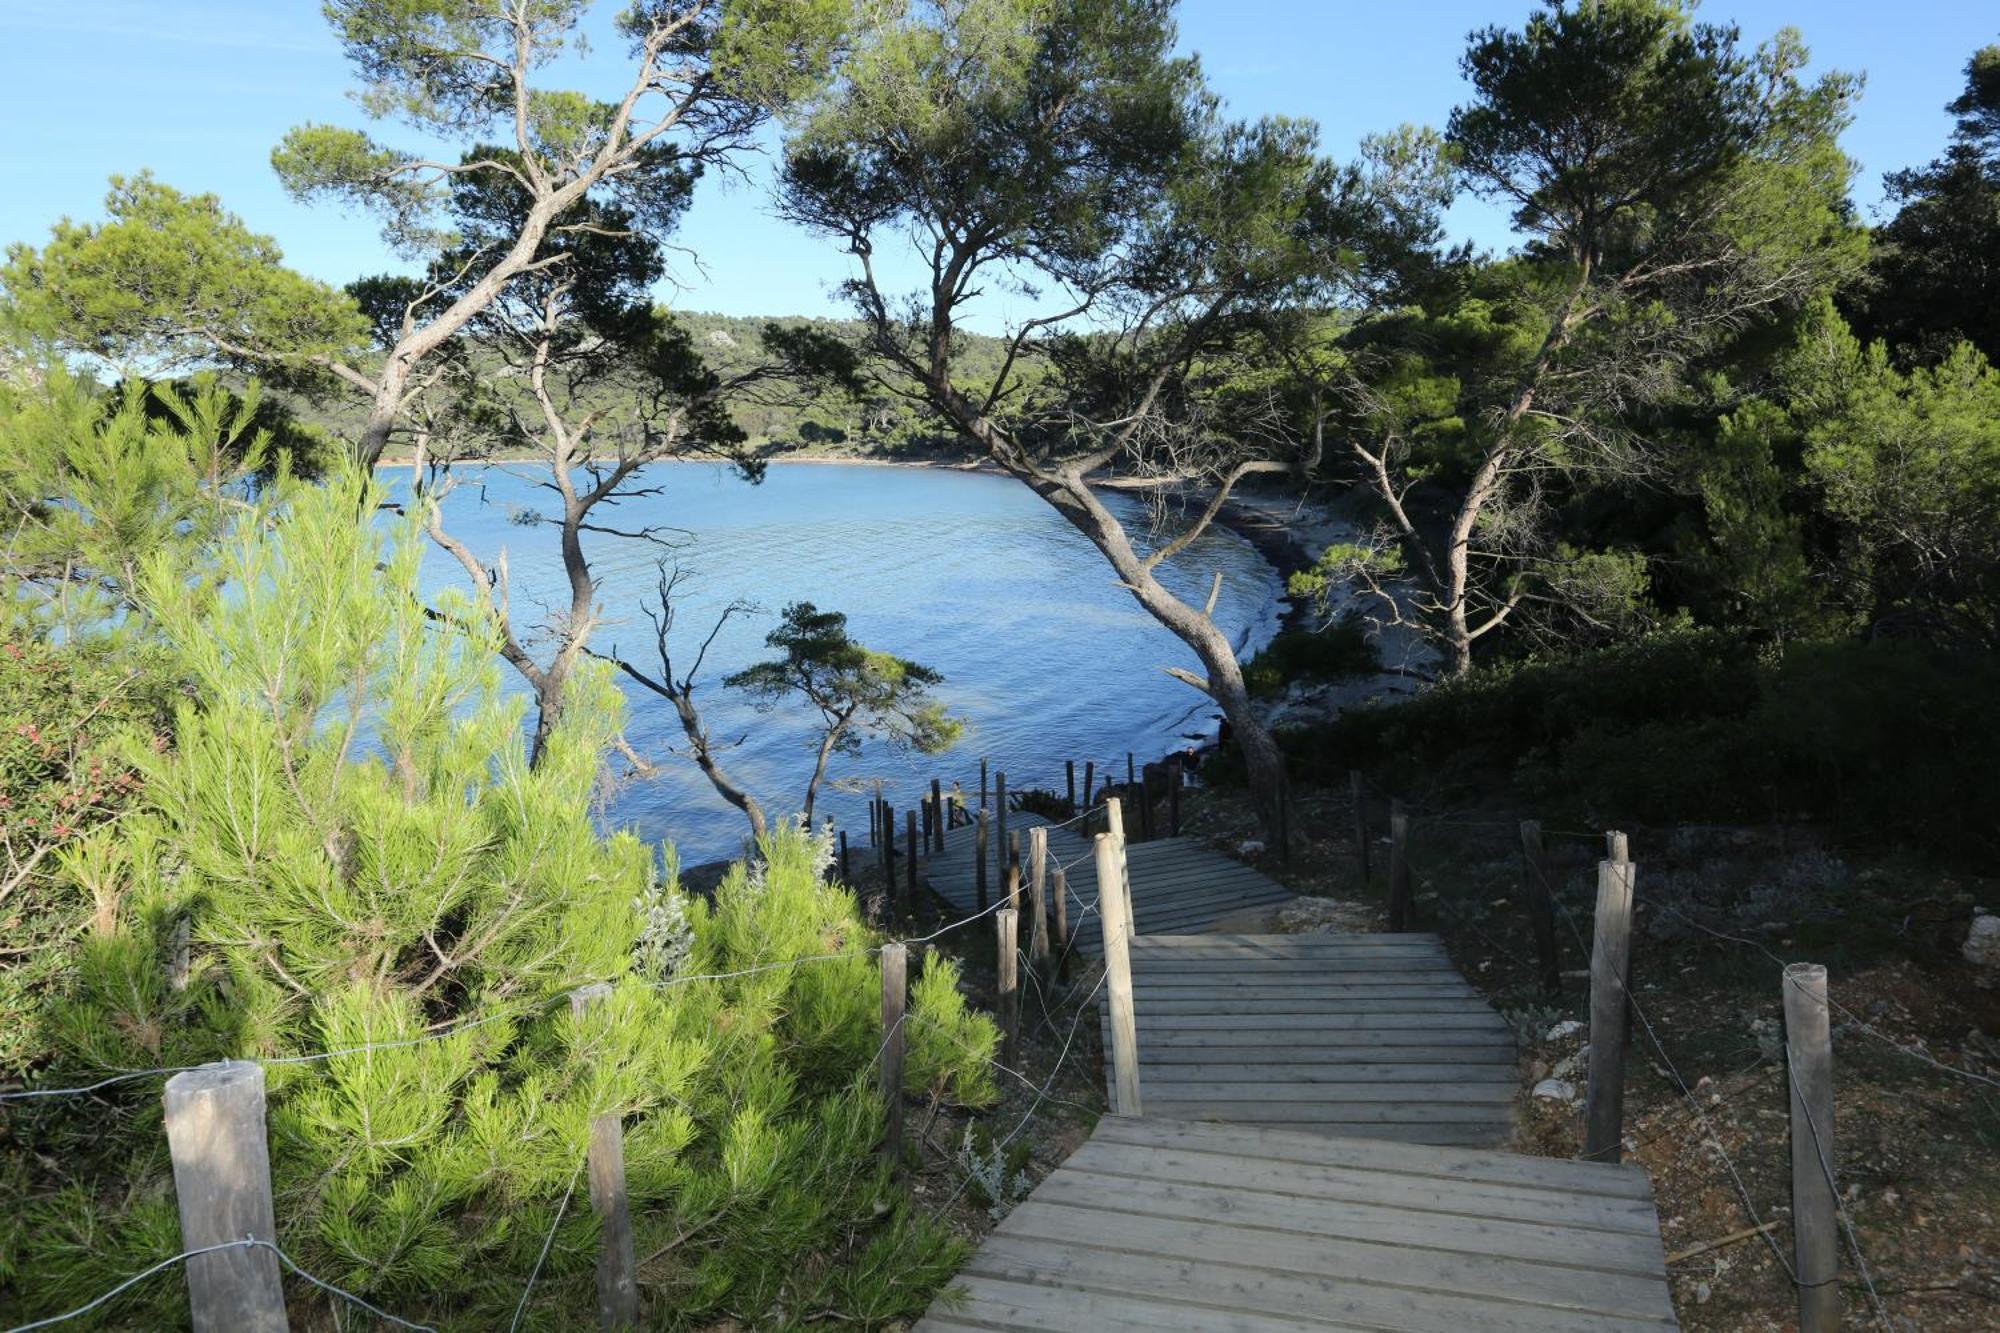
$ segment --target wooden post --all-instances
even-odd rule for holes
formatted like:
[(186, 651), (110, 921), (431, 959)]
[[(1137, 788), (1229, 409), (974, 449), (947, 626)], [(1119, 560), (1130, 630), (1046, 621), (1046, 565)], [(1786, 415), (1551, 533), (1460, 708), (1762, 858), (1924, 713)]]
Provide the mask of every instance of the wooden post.
[(1006, 781), (1005, 772), (996, 772), (995, 777), (995, 801), (997, 816), (997, 847), (1005, 849), (1008, 844)]
[(1797, 962), (1784, 968), (1782, 985), (1790, 1091), (1794, 1263), (1799, 1295), (1801, 1333), (1830, 1333), (1840, 1327), (1838, 1203), (1834, 1184), (1835, 1156), (1833, 1070), (1825, 967)]
[[(1106, 834), (1114, 839), (1116, 854), (1115, 864), (1118, 874), (1118, 899), (1123, 911), (1125, 928), (1129, 934), (1136, 934), (1122, 813), (1122, 800), (1117, 797), (1108, 797), (1105, 802)], [(1100, 883), (1100, 911), (1104, 910), (1107, 900), (1103, 896), (1103, 889)]]
[(980, 789), (979, 808), (983, 810), (987, 808), (988, 790), (989, 785), (988, 778), (988, 760), (983, 757), (980, 761)]
[(1168, 764), (1169, 836), (1179, 837), (1181, 831), (1181, 791), (1183, 783), (1183, 769), (1181, 761), (1177, 758)]
[(1050, 947), (1047, 906), (1047, 830), (1045, 826), (1036, 826), (1030, 830), (1028, 867), (1030, 892), (1029, 897), (1031, 916), (1029, 958), (1038, 975), (1046, 980), (1049, 975)]
[(1014, 907), (1001, 908), (996, 914), (998, 995), (1002, 1041), (1002, 1063), (1011, 1069), (1017, 1063), (1019, 1028), (1018, 951), (1018, 912)]
[(1128, 752), (1126, 757), (1127, 775), (1127, 787), (1129, 788), (1136, 785), (1136, 773), (1133, 752)]
[(1086, 761), (1083, 791), (1084, 808), (1088, 808), (1092, 803), (1094, 780), (1094, 760)]
[(1562, 988), (1553, 913), (1553, 886), (1539, 821), (1527, 820), (1520, 823), (1519, 833), (1523, 856), (1523, 875), (1524, 893), (1536, 946), (1543, 990), (1549, 998), (1560, 998)]
[(1073, 814), (1077, 808), (1076, 772), (1074, 759), (1065, 760), (1065, 771), (1068, 805)]
[(850, 882), (848, 837), (846, 830), (842, 829), (839, 834), (840, 875), (843, 882)]
[(1142, 1114), (1136, 1022), (1130, 966), (1127, 905), (1123, 900), (1118, 842), (1114, 835), (1107, 833), (1094, 837), (1094, 854), (1099, 885), (1107, 984), (1111, 1016), (1112, 1055), (1114, 1068), (1112, 1110), (1117, 1114), (1135, 1116)]
[[(1021, 863), (1019, 855), (1018, 844), (1009, 850), (1004, 885), (1009, 910), (1019, 912), (1021, 905)], [(1011, 836), (1018, 842), (1018, 830)]]
[(873, 816), (870, 833), (871, 845), (879, 846), (882, 840), (882, 817), (885, 806), (882, 781), (878, 778), (874, 783), (874, 793), (871, 812)]
[(977, 812), (975, 830), (975, 874), (976, 908), (982, 912), (986, 910), (988, 903), (989, 814), (983, 804)]
[(1141, 836), (1141, 840), (1150, 841), (1155, 837), (1154, 822), (1153, 781), (1156, 770), (1154, 765), (1148, 764), (1141, 770), (1138, 794)]
[(934, 855), (944, 851), (946, 823), (946, 807), (940, 780), (934, 777), (931, 784), (931, 802), (933, 814), (933, 840), (930, 847)]
[[(274, 1247), (276, 1239), (265, 1113), (265, 1076), (262, 1066), (250, 1061), (225, 1061), (174, 1075), (164, 1086), (165, 1122), (180, 1217), (183, 1249), (190, 1250), (253, 1239)], [(288, 1326), (279, 1262), (273, 1247), (243, 1245), (189, 1257), (185, 1272), (195, 1333), (285, 1333)]]
[(900, 1169), (903, 1146), (904, 1112), (903, 1083), (905, 1059), (905, 1038), (903, 1027), (905, 1015), (907, 972), (907, 948), (900, 942), (885, 944), (881, 951), (881, 1018), (883, 1034), (879, 1086), (887, 1112), (886, 1132), (882, 1152), (893, 1169)]
[(1066, 872), (1060, 865), (1053, 870), (1051, 889), (1053, 899), (1054, 917), (1053, 946), (1056, 952), (1058, 975), (1066, 974), (1068, 969), (1069, 935)]
[(1365, 801), (1366, 797), (1364, 777), (1359, 770), (1350, 770), (1349, 777), (1350, 796), (1353, 809), (1353, 827), (1360, 883), (1363, 888), (1368, 887), (1371, 876), (1370, 860), (1371, 856), (1370, 838)]
[[(605, 1330), (636, 1328), (639, 1316), (634, 1239), (624, 1167), (622, 1117), (614, 1111), (593, 1117), (587, 1156), (590, 1200), (600, 1220), (600, 1250), (597, 1269), (598, 1323)], [(612, 988), (608, 983), (595, 983), (570, 992), (572, 1014), (579, 1019), (610, 996)]]
[(1605, 834), (1608, 859), (1615, 863), (1625, 863), (1630, 861), (1628, 838), (1624, 832), (1617, 830), (1607, 830)]
[(1411, 876), (1408, 861), (1408, 818), (1400, 799), (1392, 802), (1390, 819), (1391, 845), (1389, 876), (1388, 927), (1391, 932), (1408, 931), (1412, 902)]
[(1622, 1157), (1623, 1068), (1629, 1036), (1628, 991), (1635, 869), (1630, 862), (1600, 861), (1591, 966), (1590, 1045), (1586, 1103), (1585, 1158), (1617, 1163)]
[(914, 910), (917, 903), (917, 886), (919, 851), (917, 817), (915, 810), (906, 811), (906, 843), (908, 859), (906, 870), (906, 905)]
[(885, 802), (882, 807), (882, 824), (880, 844), (885, 893), (893, 899), (895, 887), (894, 862), (894, 828), (893, 807)]

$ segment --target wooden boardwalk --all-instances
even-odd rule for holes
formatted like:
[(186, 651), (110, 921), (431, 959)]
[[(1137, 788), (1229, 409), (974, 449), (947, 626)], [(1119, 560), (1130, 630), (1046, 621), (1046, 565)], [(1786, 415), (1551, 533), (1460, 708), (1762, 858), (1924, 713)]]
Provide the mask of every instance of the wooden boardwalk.
[[(1184, 836), (1128, 844), (1128, 873), (1134, 885), (1134, 919), (1139, 935), (1204, 931), (1225, 915), (1246, 908), (1276, 905), (1293, 900), (1294, 893), (1248, 866)], [(1051, 867), (1065, 866), (1069, 894), (1068, 915), (1076, 950), (1095, 956), (1101, 950), (1101, 926), (1094, 909), (1098, 891), (1090, 841), (1070, 826), (1056, 827), (1040, 816), (1011, 811), (1008, 830), (1022, 833), (1024, 863), (1028, 828), (1047, 827)], [(944, 851), (922, 863), (932, 890), (963, 914), (978, 910), (976, 886), (976, 830), (968, 825), (948, 832)], [(1005, 891), (1005, 853), (995, 832), (988, 850), (988, 893), (994, 900)]]
[(1324, 1333), (1328, 1330), (1409, 1330), (1418, 1333), (1572, 1333), (1675, 1327), (1650, 1185), (1641, 1169), (1243, 1127), (1107, 1115), (1088, 1142), (998, 1225), (954, 1283), (959, 1300), (943, 1297), (917, 1327), (920, 1333), (1065, 1333), (1188, 1330), (1240, 1333)]
[(1169, 935), (1137, 938), (1130, 948), (1144, 1109), (1148, 1114), (1452, 1145), (1498, 1146), (1511, 1139), (1518, 1079), (1514, 1041), (1502, 1017), (1457, 973), (1436, 936), (1423, 934), (1365, 935)]
[[(1127, 849), (1138, 936), (1130, 946), (1143, 1116), (1106, 1115), (1087, 1142), (1004, 1219), (917, 1328), (924, 1333), (1139, 1333), (1324, 1333), (1328, 1330), (1547, 1333), (1675, 1328), (1656, 1211), (1643, 1169), (1490, 1152), (1511, 1137), (1518, 1083), (1513, 1040), (1504, 1022), (1454, 968), (1435, 935), (1255, 935), (1204, 933), (1231, 911), (1286, 901), (1291, 893), (1248, 867), (1179, 838)], [(1049, 831), (1051, 858), (1068, 864), (1078, 947), (1098, 952), (1095, 873), (1085, 840), (1064, 828)], [(975, 910), (971, 830), (957, 830), (929, 870), (932, 887), (964, 912)]]

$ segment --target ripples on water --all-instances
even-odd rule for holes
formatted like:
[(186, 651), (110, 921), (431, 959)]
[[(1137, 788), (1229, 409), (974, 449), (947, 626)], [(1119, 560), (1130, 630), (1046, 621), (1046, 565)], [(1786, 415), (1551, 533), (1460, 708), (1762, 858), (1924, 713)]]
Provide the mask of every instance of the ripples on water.
[[(745, 598), (763, 609), (729, 623), (708, 654), (696, 695), (714, 737), (742, 741), (722, 757), (728, 770), (775, 814), (797, 808), (810, 773), (817, 717), (802, 704), (760, 714), (721, 677), (771, 653), (762, 642), (785, 603), (804, 600), (848, 614), (850, 632), (863, 644), (922, 662), (945, 674), (937, 695), (968, 725), (960, 745), (940, 757), (907, 756), (870, 741), (859, 756), (835, 756), (828, 782), (846, 785), (879, 778), (900, 811), (936, 776), (975, 789), (982, 756), (1013, 785), (1061, 788), (1065, 758), (1123, 767), (1126, 752), (1149, 759), (1213, 729), (1213, 710), (1202, 696), (1164, 674), (1163, 665), (1200, 670), (1195, 657), (1117, 586), (1102, 555), (1041, 500), (1011, 478), (982, 473), (859, 465), (778, 464), (755, 486), (721, 466), (654, 464), (642, 478), (663, 492), (598, 510), (593, 520), (625, 530), (663, 524), (683, 530), (676, 558), (689, 573), (677, 606), (676, 665), (683, 668), (725, 604)], [(628, 737), (641, 754), (664, 761), (661, 776), (623, 786), (609, 806), (609, 820), (650, 840), (673, 840), (690, 864), (735, 854), (748, 827), (683, 755), (665, 753), (683, 740), (670, 704), (629, 688)], [(485, 560), (507, 551), (514, 615), (524, 633), (565, 596), (553, 526), (522, 526), (512, 516), (526, 509), (553, 514), (552, 495), (535, 485), (532, 470), (468, 469), (446, 505), (449, 528)], [(1237, 534), (1214, 529), (1162, 569), (1165, 584), (1197, 602), (1217, 569), (1224, 575), (1216, 620), (1246, 657), (1275, 631), (1281, 583), (1273, 568)], [(641, 609), (653, 600), (660, 551), (648, 543), (586, 533), (606, 619), (592, 643), (655, 669), (651, 628)], [(822, 791), (818, 810), (850, 830), (866, 829), (866, 795), (836, 788)], [(458, 565), (434, 549), (426, 555), (425, 579), (434, 586), (464, 580)], [(1144, 503), (1111, 493), (1106, 502), (1138, 532), (1147, 521)], [(407, 474), (384, 475), (401, 492)]]

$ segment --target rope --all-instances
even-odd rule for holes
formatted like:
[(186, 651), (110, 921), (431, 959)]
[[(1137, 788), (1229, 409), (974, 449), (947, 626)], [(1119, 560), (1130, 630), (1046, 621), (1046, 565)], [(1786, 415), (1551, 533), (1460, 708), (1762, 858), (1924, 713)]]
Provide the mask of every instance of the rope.
[(356, 1294), (311, 1274), (274, 1243), (251, 1237), (190, 1249), (157, 1263), (120, 1283), (81, 1306), (60, 1314), (12, 1327), (4, 1333), (24, 1333), (69, 1321), (94, 1311), (140, 1283), (164, 1270), (194, 1257), (233, 1249), (260, 1248), (272, 1251), (284, 1266), (303, 1280), (342, 1299), (395, 1326), (423, 1333), (437, 1333), (432, 1327), (403, 1319), (378, 1307)]

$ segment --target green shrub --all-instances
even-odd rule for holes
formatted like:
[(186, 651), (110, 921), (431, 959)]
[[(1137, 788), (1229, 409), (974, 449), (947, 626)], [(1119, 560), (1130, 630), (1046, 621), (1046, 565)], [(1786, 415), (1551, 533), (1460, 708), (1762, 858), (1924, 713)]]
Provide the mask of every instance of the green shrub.
[[(711, 904), (681, 892), (672, 867), (629, 833), (601, 836), (588, 815), (602, 755), (620, 722), (621, 698), (604, 670), (585, 669), (539, 764), (527, 764), (519, 699), (502, 696), (488, 607), (463, 599), (422, 606), (414, 528), (386, 542), (358, 520), (379, 497), (352, 479), (247, 513), (222, 551), (220, 589), (156, 560), (143, 583), (144, 606), (194, 690), (174, 713), (170, 745), (123, 747), (143, 793), (130, 814), (64, 850), (63, 878), (104, 905), (82, 942), (74, 978), (38, 1015), (68, 1054), (45, 1083), (233, 1057), (269, 1060), (269, 1127), (280, 1244), (309, 1270), (400, 1313), (455, 1329), (506, 1327), (551, 1227), (555, 1239), (529, 1309), (529, 1327), (572, 1328), (590, 1320), (597, 1225), (575, 1182), (593, 1116), (621, 1115), (648, 1327), (791, 1326), (828, 1316), (869, 1324), (919, 1311), (961, 1257), (960, 1244), (907, 1206), (873, 1153), (883, 1118), (870, 1073), (880, 1040), (874, 944), (850, 893), (826, 879), (829, 845), (788, 827), (725, 877)], [(121, 1084), (100, 1097), (20, 1104), (5, 1183), (27, 1195), (0, 1249), (0, 1305), (27, 1317), (71, 1308), (180, 1248), (154, 1078)], [(948, 970), (916, 979), (910, 1086), (971, 1104), (990, 1099), (991, 1023), (968, 1012)], [(182, 1282), (164, 1275), (105, 1308), (113, 1327), (160, 1327), (184, 1318)], [(329, 1298), (300, 1283), (289, 1291), (302, 1327), (336, 1320)], [(568, 993), (595, 980), (612, 984), (608, 1001), (573, 1018)]]
[(1346, 767), (1363, 766), (1396, 790), (1464, 796), (1501, 784), (1546, 813), (1612, 821), (1817, 820), (1884, 842), (1920, 842), (1958, 857), (1993, 851), (1988, 811), (2000, 806), (2000, 663), (1990, 654), (1951, 652), (1905, 641), (1797, 643), (1768, 658), (1721, 631), (1682, 629), (1602, 652), (1494, 667), (1438, 686), (1408, 701), (1352, 712), (1331, 725), (1283, 737), (1296, 771), (1308, 781), (1339, 782)]
[(1292, 682), (1334, 682), (1368, 675), (1380, 669), (1379, 661), (1360, 621), (1344, 620), (1318, 630), (1287, 629), (1281, 632), (1243, 668), (1246, 687), (1254, 698), (1279, 697)]

